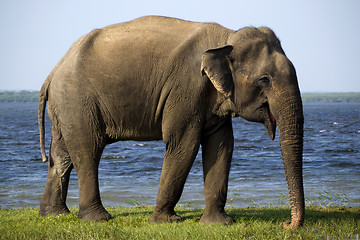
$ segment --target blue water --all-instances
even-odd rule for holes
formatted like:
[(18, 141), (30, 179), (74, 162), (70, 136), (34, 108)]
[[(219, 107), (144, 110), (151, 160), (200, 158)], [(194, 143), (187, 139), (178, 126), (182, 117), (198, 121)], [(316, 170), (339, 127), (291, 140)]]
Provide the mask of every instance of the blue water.
[[(304, 156), (304, 181), (305, 193), (308, 205), (344, 205), (360, 208), (360, 103), (305, 103), (304, 107), (305, 121)], [(45, 185), (47, 173), (47, 164), (41, 161), (37, 120), (37, 103), (0, 103), (0, 208), (39, 207), (39, 201)], [(248, 122), (240, 118), (233, 119), (235, 139), (235, 145), (229, 183), (228, 206), (237, 207), (280, 205), (286, 203), (287, 189), (281, 157), (278, 138), (271, 142), (264, 125)], [(99, 174), (101, 196), (105, 206), (155, 205), (164, 151), (164, 143), (160, 141), (143, 142), (125, 141), (107, 146), (102, 157)], [(204, 207), (203, 183), (201, 154), (199, 154), (191, 170), (179, 204), (196, 207)], [(78, 205), (77, 174), (73, 171), (70, 182), (68, 198), (68, 206)], [(46, 148), (48, 149), (50, 138), (50, 121), (46, 121)]]

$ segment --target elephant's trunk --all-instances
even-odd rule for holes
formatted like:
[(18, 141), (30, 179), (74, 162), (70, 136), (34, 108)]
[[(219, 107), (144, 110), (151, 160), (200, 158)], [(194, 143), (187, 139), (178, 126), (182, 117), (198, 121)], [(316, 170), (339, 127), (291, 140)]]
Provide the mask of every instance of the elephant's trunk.
[(278, 124), (281, 150), (285, 172), (287, 182), (290, 196), (291, 210), (291, 222), (284, 223), (284, 227), (293, 229), (303, 224), (304, 220), (305, 210), (304, 192), (303, 188), (302, 165), (303, 141), (303, 128), (304, 120), (300, 93), (297, 85), (290, 87), (278, 94), (275, 105), (277, 122)]

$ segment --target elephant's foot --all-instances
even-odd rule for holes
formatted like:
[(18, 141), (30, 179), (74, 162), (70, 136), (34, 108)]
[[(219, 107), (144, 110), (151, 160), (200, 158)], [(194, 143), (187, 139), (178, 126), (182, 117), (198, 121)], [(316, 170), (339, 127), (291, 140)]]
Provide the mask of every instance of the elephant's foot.
[(219, 224), (228, 225), (234, 223), (234, 221), (230, 216), (225, 213), (225, 211), (218, 211), (216, 212), (211, 212), (213, 213), (207, 212), (205, 212), (201, 218), (200, 220), (200, 224)]
[(99, 206), (101, 207), (91, 208), (85, 209), (81, 207), (80, 208), (78, 215), (78, 218), (85, 221), (107, 221), (113, 218), (112, 217), (108, 212), (107, 212), (103, 206)]
[(69, 215), (70, 213), (69, 209), (65, 206), (61, 206), (47, 207), (41, 206), (40, 208), (39, 215), (44, 217), (50, 215), (56, 215), (54, 216), (61, 215)]
[(172, 222), (178, 222), (182, 220), (181, 216), (177, 215), (174, 211), (164, 211), (166, 210), (160, 211), (154, 210), (153, 214), (152, 215), (149, 220), (149, 222), (154, 223)]

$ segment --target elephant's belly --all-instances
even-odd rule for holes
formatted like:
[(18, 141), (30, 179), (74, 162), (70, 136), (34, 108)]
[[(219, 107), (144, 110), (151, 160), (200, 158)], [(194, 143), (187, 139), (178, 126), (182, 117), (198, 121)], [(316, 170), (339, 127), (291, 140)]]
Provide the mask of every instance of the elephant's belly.
[(107, 127), (106, 129), (106, 133), (107, 137), (113, 141), (129, 140), (142, 141), (160, 140), (162, 139), (162, 135), (161, 126), (157, 126), (145, 125), (134, 126), (131, 124), (127, 125), (123, 125), (114, 127)]

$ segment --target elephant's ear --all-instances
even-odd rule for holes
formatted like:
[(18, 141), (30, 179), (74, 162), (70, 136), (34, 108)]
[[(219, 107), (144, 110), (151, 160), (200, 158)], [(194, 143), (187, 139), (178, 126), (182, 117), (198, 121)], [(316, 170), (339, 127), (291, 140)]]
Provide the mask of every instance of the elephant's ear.
[(233, 93), (233, 80), (229, 57), (229, 55), (233, 49), (233, 47), (229, 45), (217, 48), (208, 50), (202, 54), (202, 58), (201, 71), (202, 75), (206, 74), (216, 89), (221, 93), (227, 98), (231, 97)]

